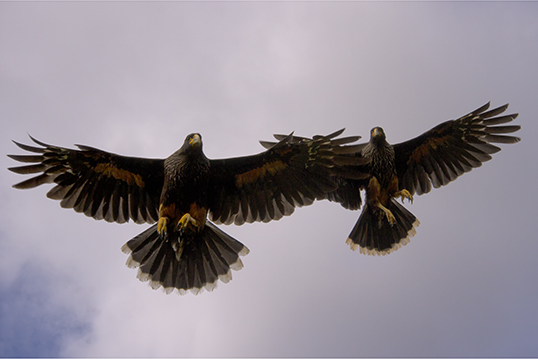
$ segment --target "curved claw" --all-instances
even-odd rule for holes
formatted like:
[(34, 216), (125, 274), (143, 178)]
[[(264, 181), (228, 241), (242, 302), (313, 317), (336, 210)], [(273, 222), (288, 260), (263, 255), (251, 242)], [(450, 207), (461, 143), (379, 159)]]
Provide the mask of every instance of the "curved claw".
[(404, 199), (407, 199), (411, 202), (409, 203), (413, 203), (413, 197), (408, 190), (404, 189), (402, 189), (394, 194), (394, 197), (400, 197), (402, 201), (402, 203), (404, 203)]
[(378, 203), (377, 206), (378, 208), (382, 210), (387, 219), (387, 220), (392, 227), (396, 221), (396, 220), (394, 216), (390, 210), (382, 205), (383, 204)]
[(199, 229), (199, 222), (188, 213), (185, 213), (181, 218), (178, 223), (177, 226), (178, 230), (184, 230), (190, 225), (194, 226), (197, 229)]
[(168, 224), (169, 220), (168, 217), (160, 217), (158, 221), (157, 230), (158, 233), (161, 238), (161, 239), (165, 239), (167, 236), (167, 232)]

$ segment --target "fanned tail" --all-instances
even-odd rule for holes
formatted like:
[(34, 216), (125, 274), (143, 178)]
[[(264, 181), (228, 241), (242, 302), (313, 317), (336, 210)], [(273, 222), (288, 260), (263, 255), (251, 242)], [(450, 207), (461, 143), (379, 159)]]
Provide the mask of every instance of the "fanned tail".
[(225, 283), (229, 282), (232, 278), (231, 270), (240, 270), (244, 265), (239, 257), (249, 253), (248, 248), (241, 243), (219, 229), (208, 220), (203, 229), (196, 233), (181, 233), (182, 249), (179, 255), (172, 244), (178, 240), (179, 232), (172, 233), (168, 239), (162, 240), (158, 233), (156, 224), (129, 241), (122, 247), (122, 251), (130, 255), (126, 265), (131, 268), (139, 268), (137, 277), (142, 281), (148, 281), (153, 290), (162, 287), (168, 295), (176, 288), (180, 294), (184, 294), (189, 290), (195, 294), (199, 293), (204, 290), (211, 291), (216, 288), (218, 279)]
[(410, 238), (416, 234), (416, 229), (420, 224), (417, 218), (410, 212), (393, 198), (389, 202), (388, 208), (395, 217), (395, 222), (392, 226), (385, 216), (379, 216), (380, 211), (368, 204), (365, 205), (361, 214), (346, 242), (354, 251), (360, 247), (360, 253), (371, 255), (385, 255), (395, 251), (410, 242)]

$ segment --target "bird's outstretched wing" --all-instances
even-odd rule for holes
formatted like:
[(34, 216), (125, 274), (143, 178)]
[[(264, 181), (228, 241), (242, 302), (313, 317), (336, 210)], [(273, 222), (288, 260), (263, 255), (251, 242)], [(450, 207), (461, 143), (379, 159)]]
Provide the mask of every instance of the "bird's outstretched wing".
[(13, 186), (19, 189), (30, 189), (46, 183), (57, 184), (46, 194), (50, 199), (60, 200), (62, 208), (71, 208), (88, 216), (110, 222), (124, 223), (130, 219), (137, 223), (152, 223), (158, 220), (158, 210), (160, 194), (163, 184), (163, 160), (128, 157), (118, 155), (87, 146), (77, 145), (80, 150), (69, 149), (46, 144), (30, 137), (39, 147), (30, 146), (13, 141), (16, 145), (27, 151), (35, 153), (35, 155), (7, 155), (11, 158), (20, 162), (32, 164), (8, 169), (19, 174), (40, 174)]
[(333, 191), (338, 187), (333, 176), (352, 178), (363, 176), (356, 168), (361, 159), (348, 155), (357, 151), (355, 145), (343, 146), (358, 140), (358, 136), (335, 139), (344, 131), (341, 130), (326, 136), (317, 136), (313, 139), (301, 140), (290, 135), (283, 138), (276, 144), (267, 144), (268, 150), (257, 155), (235, 158), (211, 161), (210, 200), (210, 218), (217, 223), (234, 224), (239, 225), (259, 221), (266, 222), (279, 219), (292, 213), (295, 207), (310, 205), (317, 199), (325, 198), (326, 194)]
[(421, 135), (408, 141), (394, 145), (395, 155), (395, 162), (399, 183), (399, 188), (408, 190), (413, 195), (414, 193), (421, 194), (431, 192), (432, 186), (436, 188), (447, 184), (463, 174), (491, 159), (491, 155), (501, 150), (491, 143), (514, 143), (520, 141), (518, 137), (506, 135), (517, 131), (521, 128), (517, 125), (503, 125), (515, 119), (518, 114), (514, 114), (498, 116), (507, 109), (508, 104), (486, 112), (489, 107), (489, 102), (487, 104), (468, 114), (458, 119), (444, 122)]
[[(360, 194), (360, 188), (367, 183), (369, 177), (368, 168), (366, 167), (367, 161), (361, 154), (362, 149), (366, 146), (366, 143), (345, 146), (348, 151), (348, 156), (354, 156), (354, 163), (349, 166), (360, 166), (353, 168), (355, 176), (343, 175), (345, 176), (338, 176), (334, 179), (338, 188), (331, 192), (327, 193), (325, 197), (317, 198), (320, 199), (326, 199), (333, 202), (339, 203), (345, 208), (351, 210), (356, 210), (360, 208), (362, 204), (362, 200)], [(295, 143), (314, 141), (318, 138), (323, 137), (318, 135), (311, 138), (293, 136), (291, 140)], [(270, 141), (259, 141), (262, 146), (269, 149), (277, 143)], [(274, 134), (275, 139), (280, 141), (289, 136), (278, 134)], [(350, 167), (345, 167), (345, 169), (350, 170)]]

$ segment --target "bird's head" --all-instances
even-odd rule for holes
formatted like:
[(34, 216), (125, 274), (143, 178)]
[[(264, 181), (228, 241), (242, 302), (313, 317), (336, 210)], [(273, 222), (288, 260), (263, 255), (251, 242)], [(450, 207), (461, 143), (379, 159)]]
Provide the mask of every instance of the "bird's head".
[(185, 151), (201, 151), (202, 149), (202, 142), (201, 135), (197, 133), (192, 133), (187, 136), (182, 147)]
[(385, 142), (386, 138), (384, 131), (381, 127), (374, 127), (371, 131), (370, 136), (371, 134), (370, 141), (371, 142), (380, 143)]

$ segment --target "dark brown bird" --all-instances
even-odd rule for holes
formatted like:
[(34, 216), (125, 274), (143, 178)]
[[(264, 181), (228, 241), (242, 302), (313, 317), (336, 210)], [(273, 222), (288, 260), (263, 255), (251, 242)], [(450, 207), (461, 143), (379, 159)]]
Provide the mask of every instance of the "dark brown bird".
[[(326, 196), (328, 200), (337, 202), (347, 209), (355, 210), (360, 208), (362, 203), (360, 191), (364, 190), (366, 197), (366, 203), (358, 220), (346, 241), (353, 251), (360, 248), (360, 253), (375, 255), (384, 255), (392, 252), (409, 242), (409, 238), (414, 236), (420, 223), (417, 218), (397, 201), (407, 199), (412, 202), (415, 193), (420, 195), (431, 191), (432, 187), (437, 188), (445, 185), (474, 168), (479, 167), (501, 149), (491, 143), (515, 143), (521, 140), (517, 137), (506, 135), (520, 130), (519, 125), (503, 125), (514, 120), (518, 114), (498, 116), (507, 109), (507, 105), (488, 111), (489, 103), (458, 119), (444, 122), (421, 135), (408, 141), (393, 145), (388, 144), (383, 128), (376, 127), (371, 130), (370, 142), (359, 145), (360, 151), (353, 155), (364, 159), (367, 165), (360, 165), (360, 171), (370, 173), (367, 179), (355, 179), (337, 178), (338, 188)], [(294, 142), (308, 142), (306, 138), (294, 137)], [(263, 146), (270, 148), (274, 143), (262, 142)], [(275, 135), (276, 139), (282, 139), (283, 135)]]
[(190, 290), (196, 294), (204, 289), (213, 290), (218, 279), (227, 283), (231, 278), (231, 269), (238, 270), (243, 266), (240, 257), (250, 252), (245, 246), (219, 229), (208, 218), (217, 223), (238, 224), (276, 220), (291, 215), (296, 207), (309, 205), (337, 188), (334, 177), (360, 177), (366, 175), (356, 173), (352, 167), (343, 166), (359, 162), (348, 155), (357, 149), (344, 145), (355, 141), (360, 137), (334, 138), (341, 134), (343, 130), (304, 143), (293, 143), (288, 135), (271, 149), (256, 155), (211, 161), (203, 154), (201, 137), (198, 133), (187, 136), (181, 148), (166, 159), (149, 159), (122, 156), (86, 146), (78, 145), (79, 151), (50, 145), (31, 138), (40, 148), (14, 142), (21, 148), (36, 155), (8, 155), (14, 160), (32, 164), (8, 169), (19, 174), (40, 174), (13, 186), (19, 189), (33, 188), (46, 183), (56, 184), (46, 196), (59, 201), (62, 208), (71, 208), (90, 217), (111, 222), (123, 223), (132, 220), (137, 223), (156, 223), (125, 244), (121, 249), (130, 255), (126, 265), (139, 268), (138, 279), (150, 282), (151, 288), (163, 287), (167, 293), (176, 289), (181, 293)]

